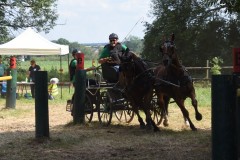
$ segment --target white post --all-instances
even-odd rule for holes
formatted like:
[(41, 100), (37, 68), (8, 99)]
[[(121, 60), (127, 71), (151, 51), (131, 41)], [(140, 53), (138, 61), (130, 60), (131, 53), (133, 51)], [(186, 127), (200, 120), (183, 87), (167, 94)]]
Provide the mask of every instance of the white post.
[(209, 77), (209, 67), (208, 69), (209, 65), (209, 60), (207, 60), (206, 65), (207, 68), (206, 73), (206, 79), (210, 78)]

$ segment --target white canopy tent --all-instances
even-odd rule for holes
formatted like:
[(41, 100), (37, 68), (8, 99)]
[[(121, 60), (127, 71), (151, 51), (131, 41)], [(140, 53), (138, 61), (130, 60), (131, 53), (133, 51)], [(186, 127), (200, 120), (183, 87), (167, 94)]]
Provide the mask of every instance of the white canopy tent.
[[(54, 43), (46, 39), (32, 29), (28, 28), (24, 31), (18, 36), (12, 40), (4, 44), (0, 45), (0, 55), (48, 55), (60, 55), (60, 68), (62, 68), (61, 59), (61, 55), (65, 55), (69, 53), (69, 46), (67, 45), (62, 45)], [(62, 96), (62, 88), (61, 90), (61, 98)]]
[(60, 45), (52, 42), (46, 39), (32, 29), (30, 28), (28, 28), (18, 36), (12, 40), (4, 44), (0, 45), (0, 55), (64, 55), (69, 53), (69, 46), (65, 45)]

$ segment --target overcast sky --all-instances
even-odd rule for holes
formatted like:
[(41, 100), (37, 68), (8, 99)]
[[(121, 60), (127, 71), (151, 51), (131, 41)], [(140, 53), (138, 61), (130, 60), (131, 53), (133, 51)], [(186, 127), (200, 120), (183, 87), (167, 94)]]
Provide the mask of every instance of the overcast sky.
[(58, 0), (58, 10), (59, 18), (57, 22), (59, 24), (64, 24), (57, 26), (47, 34), (41, 34), (46, 38), (50, 40), (56, 40), (60, 38), (65, 38), (71, 42), (88, 43), (92, 43), (107, 42), (109, 34), (113, 32), (118, 34), (120, 41), (124, 39), (128, 34), (136, 36), (143, 39), (145, 26), (144, 28), (142, 21), (152, 22), (152, 19), (148, 15), (150, 8), (150, 0)]

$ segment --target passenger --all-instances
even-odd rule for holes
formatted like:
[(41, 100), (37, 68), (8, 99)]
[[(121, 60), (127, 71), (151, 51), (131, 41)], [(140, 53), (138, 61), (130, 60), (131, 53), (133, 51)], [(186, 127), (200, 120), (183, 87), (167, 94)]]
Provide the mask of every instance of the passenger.
[(102, 67), (102, 71), (103, 77), (106, 81), (112, 83), (116, 83), (118, 80), (118, 76), (120, 60), (119, 57), (120, 56), (127, 50), (127, 47), (124, 45), (118, 42), (118, 35), (114, 33), (113, 33), (109, 35), (109, 44), (105, 45), (103, 51), (100, 53), (98, 62), (100, 63)]

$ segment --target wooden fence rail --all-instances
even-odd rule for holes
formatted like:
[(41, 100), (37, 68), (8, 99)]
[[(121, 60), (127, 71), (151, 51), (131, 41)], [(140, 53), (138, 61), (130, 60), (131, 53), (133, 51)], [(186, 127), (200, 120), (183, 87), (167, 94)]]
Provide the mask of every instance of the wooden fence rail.
[[(210, 75), (211, 75), (210, 72), (211, 67), (186, 67), (187, 70), (191, 72), (191, 71), (198, 70), (205, 70), (206, 72), (205, 71), (205, 76), (204, 76), (200, 78), (195, 78), (197, 77), (194, 78), (193, 76), (193, 80), (211, 80)], [(221, 67), (222, 69), (223, 70), (229, 70), (226, 72), (231, 72), (233, 70), (233, 66), (225, 66)]]
[[(210, 71), (211, 67), (209, 66), (209, 62), (208, 60), (205, 67), (186, 67), (186, 68), (190, 73), (190, 74), (192, 77), (194, 81), (197, 81), (202, 80), (207, 81), (211, 80)], [(231, 72), (232, 74), (233, 66), (221, 66), (221, 70), (223, 74), (226, 73), (230, 74)], [(194, 77), (194, 74), (191, 74), (194, 70), (195, 71), (199, 72), (199, 70), (203, 71), (206, 73), (200, 76), (202, 77)]]

